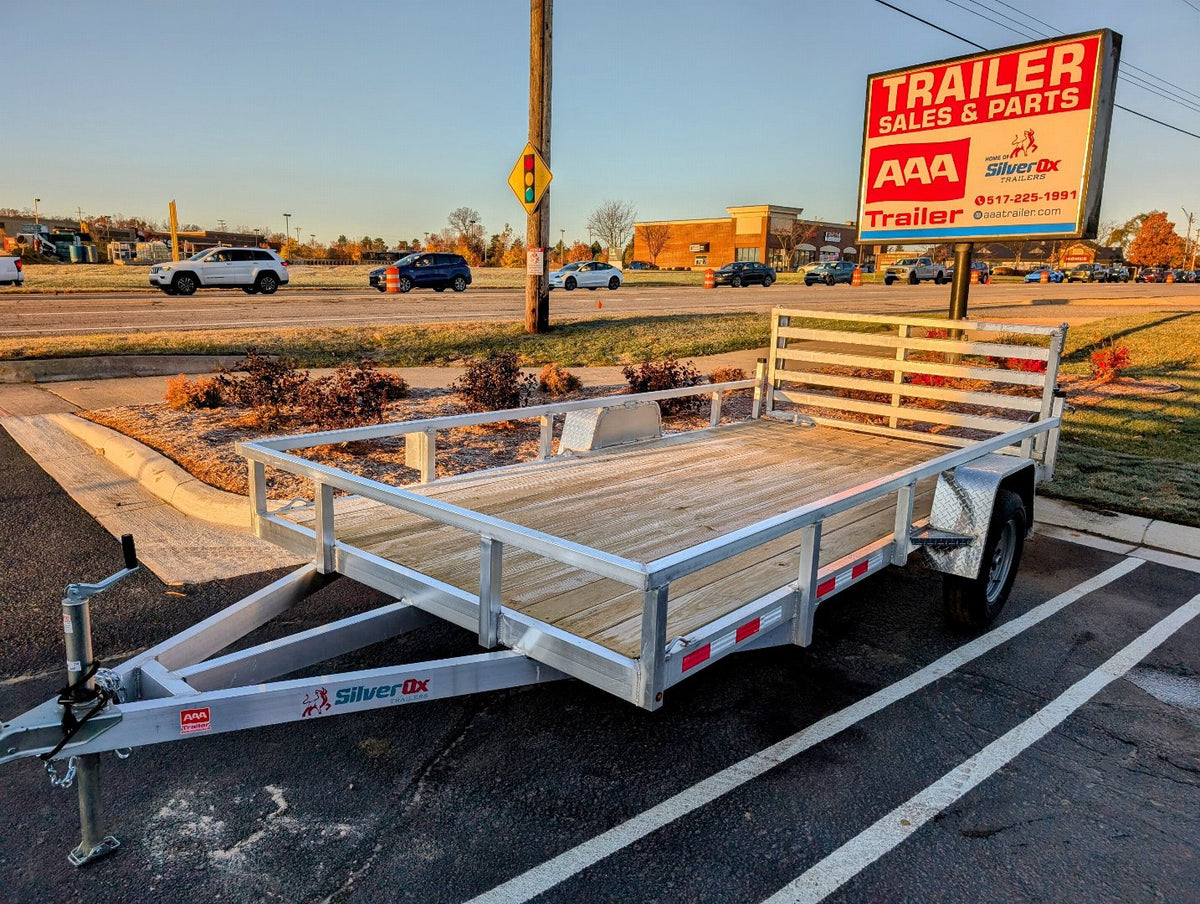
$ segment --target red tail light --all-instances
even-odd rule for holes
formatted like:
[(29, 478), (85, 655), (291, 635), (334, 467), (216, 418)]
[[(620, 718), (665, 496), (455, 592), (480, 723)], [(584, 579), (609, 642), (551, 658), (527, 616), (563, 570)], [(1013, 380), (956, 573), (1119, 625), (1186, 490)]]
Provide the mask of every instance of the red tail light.
[(288, 265), (288, 261), (284, 260), (280, 260), (281, 264), (286, 268)]
[(22, 271), (23, 267), (22, 261), (19, 259), (15, 259), (15, 267), (18, 272)]

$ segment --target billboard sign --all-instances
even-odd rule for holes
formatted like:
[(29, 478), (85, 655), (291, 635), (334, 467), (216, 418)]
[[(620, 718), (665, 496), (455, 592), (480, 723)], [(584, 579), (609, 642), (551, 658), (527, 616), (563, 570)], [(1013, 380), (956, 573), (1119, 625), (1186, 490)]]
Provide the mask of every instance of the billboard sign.
[(1021, 45), (873, 75), (868, 78), (858, 213), (859, 242), (900, 243), (1094, 237), (1097, 226), (1121, 35), (1104, 30)]

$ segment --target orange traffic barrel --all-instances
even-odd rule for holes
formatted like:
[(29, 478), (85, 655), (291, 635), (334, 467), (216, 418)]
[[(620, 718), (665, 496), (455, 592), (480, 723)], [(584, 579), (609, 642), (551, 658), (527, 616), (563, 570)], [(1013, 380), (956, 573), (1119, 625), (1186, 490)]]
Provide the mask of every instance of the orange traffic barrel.
[(1049, 272), (1047, 269), (1043, 269), (1040, 274), (1039, 282), (1043, 284), (1048, 284), (1050, 280), (1049, 279)]
[(973, 268), (972, 267), (970, 274), (970, 285), (978, 285), (980, 282), (979, 271)]
[(385, 277), (386, 293), (391, 294), (400, 294), (400, 278), (399, 267), (391, 266), (385, 270)]
[(715, 288), (715, 271), (710, 268), (704, 271), (703, 288), (707, 289), (711, 289)]
[(1173, 271), (1167, 271), (1164, 281), (1166, 283), (1173, 284), (1176, 280), (1175, 275)]
[(853, 271), (851, 282), (851, 286), (862, 286), (862, 274), (861, 267), (856, 266)]

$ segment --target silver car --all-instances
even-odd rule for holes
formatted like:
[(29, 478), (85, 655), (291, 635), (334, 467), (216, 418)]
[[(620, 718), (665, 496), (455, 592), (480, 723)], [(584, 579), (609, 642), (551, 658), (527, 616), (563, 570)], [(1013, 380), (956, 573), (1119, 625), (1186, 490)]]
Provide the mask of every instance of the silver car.
[(605, 262), (592, 260), (569, 263), (549, 275), (549, 289), (562, 288), (569, 292), (578, 287), (587, 288), (591, 290), (604, 287), (614, 291), (622, 285), (623, 277), (619, 269)]

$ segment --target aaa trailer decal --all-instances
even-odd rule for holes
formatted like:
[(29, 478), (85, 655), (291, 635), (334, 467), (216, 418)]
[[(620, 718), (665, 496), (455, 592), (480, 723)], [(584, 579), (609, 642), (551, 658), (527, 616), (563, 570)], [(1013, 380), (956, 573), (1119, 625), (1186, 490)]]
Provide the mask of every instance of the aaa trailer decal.
[(211, 713), (209, 707), (203, 707), (180, 710), (180, 734), (186, 734), (209, 731), (211, 727)]
[[(859, 206), (860, 241), (910, 242), (1031, 236), (1083, 237), (1095, 231), (1111, 110), (1113, 75), (1119, 53), (1120, 36), (1107, 30), (1014, 47), (869, 77)], [(1034, 200), (1014, 200), (1022, 196), (997, 190), (997, 183), (1015, 183), (1039, 189)], [(1050, 196), (1062, 203), (1043, 203)]]

